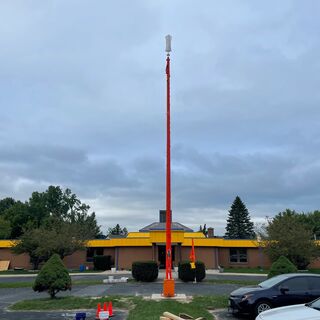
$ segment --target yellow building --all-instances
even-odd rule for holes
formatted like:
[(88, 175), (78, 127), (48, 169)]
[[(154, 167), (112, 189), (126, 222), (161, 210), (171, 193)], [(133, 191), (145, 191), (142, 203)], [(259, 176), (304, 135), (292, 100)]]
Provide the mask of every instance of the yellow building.
[[(204, 262), (207, 268), (215, 269), (219, 266), (230, 267), (265, 267), (270, 264), (269, 260), (264, 256), (258, 242), (253, 240), (230, 240), (214, 236), (212, 227), (208, 229), (209, 233), (207, 238), (200, 232), (194, 232), (189, 228), (177, 222), (172, 222), (172, 254), (173, 266), (177, 266), (180, 261), (189, 260), (192, 238), (194, 240), (196, 259)], [(132, 262), (150, 260), (155, 261), (159, 264), (160, 268), (164, 267), (165, 261), (165, 243), (166, 239), (165, 226), (165, 215), (164, 211), (160, 211), (160, 217), (159, 222), (155, 222), (141, 229), (137, 232), (131, 232), (125, 237), (112, 237), (108, 239), (100, 239), (87, 241), (87, 250), (79, 251), (65, 258), (65, 263), (68, 268), (79, 268), (80, 265), (85, 265), (92, 269), (92, 261), (94, 255), (110, 255), (112, 263), (118, 270), (125, 269), (131, 269)], [(15, 255), (10, 251), (15, 242), (11, 240), (0, 240), (0, 260), (10, 260), (10, 268), (19, 267), (30, 269), (31, 265), (27, 254)]]

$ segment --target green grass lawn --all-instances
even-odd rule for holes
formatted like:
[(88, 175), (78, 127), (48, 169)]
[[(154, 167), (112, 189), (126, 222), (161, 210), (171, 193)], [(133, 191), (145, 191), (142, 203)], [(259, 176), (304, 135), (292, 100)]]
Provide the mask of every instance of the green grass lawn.
[(174, 314), (179, 315), (179, 313), (185, 313), (190, 315), (195, 318), (200, 317), (204, 317), (209, 320), (210, 319), (214, 319), (208, 310), (211, 309), (223, 308), (227, 307), (227, 296), (205, 296), (207, 297), (196, 296), (191, 303), (185, 303), (174, 301), (152, 301), (140, 300), (136, 302), (136, 307), (129, 312), (128, 320), (138, 320), (143, 319), (154, 320), (158, 320), (161, 315), (166, 311)]
[(90, 309), (95, 309), (98, 303), (112, 301), (114, 307), (129, 310), (128, 320), (139, 320), (143, 319), (154, 320), (158, 320), (165, 310), (174, 314), (185, 313), (189, 314), (194, 317), (198, 317), (202, 316), (208, 319), (213, 319), (213, 316), (207, 311), (211, 309), (222, 308), (227, 307), (228, 296), (198, 296), (194, 297), (193, 301), (189, 303), (185, 303), (174, 301), (155, 301), (145, 300), (140, 297), (106, 296), (102, 298), (96, 299), (88, 297), (61, 297), (54, 299), (47, 298), (21, 301), (15, 304), (10, 307), (11, 310), (57, 310)]
[[(0, 275), (16, 275), (33, 274), (37, 274), (40, 272), (37, 270), (8, 270), (4, 271), (0, 271)], [(104, 271), (96, 270), (85, 270), (80, 272), (80, 270), (78, 269), (70, 269), (68, 270), (70, 274), (75, 273), (81, 273), (85, 274), (96, 273), (100, 273)]]
[[(224, 272), (229, 273), (250, 273), (263, 274), (267, 274), (269, 273), (269, 269), (251, 268), (224, 268)], [(319, 274), (320, 273), (320, 269), (311, 269), (307, 270), (299, 271), (300, 272), (315, 273)]]
[(203, 280), (203, 283), (218, 284), (234, 284), (243, 286), (256, 285), (260, 283), (262, 281), (248, 280), (237, 280), (219, 279), (206, 279), (208, 280)]
[(320, 273), (320, 269), (309, 269), (308, 272), (311, 273), (315, 273), (319, 274)]
[(0, 271), (0, 275), (16, 275), (33, 274), (37, 274), (38, 272), (39, 271), (35, 271), (29, 270), (31, 271), (25, 270), (7, 270), (3, 271)]
[(91, 297), (76, 297), (71, 296), (67, 297), (58, 297), (54, 299), (46, 298), (37, 299), (29, 300), (24, 300), (16, 303), (9, 307), (12, 310), (62, 310), (85, 309), (95, 309), (98, 303), (102, 303), (112, 301), (113, 307), (120, 308), (129, 309), (133, 307), (136, 298), (134, 297), (110, 296), (96, 299)]

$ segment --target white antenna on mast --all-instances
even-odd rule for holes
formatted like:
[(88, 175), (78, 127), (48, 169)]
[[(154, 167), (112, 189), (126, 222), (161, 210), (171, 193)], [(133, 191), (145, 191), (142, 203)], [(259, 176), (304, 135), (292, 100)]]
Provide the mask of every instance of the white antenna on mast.
[(170, 35), (168, 35), (165, 37), (166, 41), (166, 51), (168, 55), (170, 54), (171, 50), (171, 44), (172, 36)]

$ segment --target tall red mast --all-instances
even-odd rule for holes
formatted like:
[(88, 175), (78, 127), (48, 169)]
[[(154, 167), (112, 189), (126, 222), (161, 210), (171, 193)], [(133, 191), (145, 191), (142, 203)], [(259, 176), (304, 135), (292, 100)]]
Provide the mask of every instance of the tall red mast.
[(170, 112), (170, 63), (171, 41), (172, 37), (168, 34), (166, 37), (166, 50), (167, 54), (166, 63), (167, 99), (167, 135), (166, 158), (166, 276), (164, 280), (163, 291), (163, 296), (170, 297), (174, 296), (174, 280), (172, 277), (172, 260), (171, 237), (171, 224), (172, 220), (171, 211), (171, 151)]

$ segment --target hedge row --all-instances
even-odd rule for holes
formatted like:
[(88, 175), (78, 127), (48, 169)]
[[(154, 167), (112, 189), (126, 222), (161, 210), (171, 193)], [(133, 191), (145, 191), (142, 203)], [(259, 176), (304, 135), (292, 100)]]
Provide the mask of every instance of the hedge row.
[(195, 265), (196, 267), (195, 269), (191, 269), (191, 266), (190, 261), (184, 261), (180, 263), (179, 264), (178, 273), (179, 279), (180, 279), (185, 282), (192, 281), (196, 280), (198, 282), (202, 281), (205, 277), (206, 276), (205, 265), (204, 263), (200, 261), (196, 261)]
[[(158, 272), (159, 268), (157, 263), (153, 261), (140, 261), (132, 263), (132, 276), (136, 281), (149, 282), (155, 281), (158, 277)], [(190, 261), (185, 261), (180, 263), (179, 262), (178, 273), (179, 279), (185, 282), (192, 281), (196, 280), (198, 282), (202, 281), (206, 277), (205, 264), (200, 261), (195, 262), (196, 269), (191, 269)]]
[(140, 261), (142, 262), (134, 262), (132, 265), (132, 275), (133, 277), (136, 281), (149, 282), (155, 281), (158, 277), (158, 265), (156, 262), (152, 261), (144, 261), (146, 262)]
[(111, 256), (109, 255), (95, 255), (93, 259), (94, 268), (95, 270), (99, 270), (103, 271), (106, 270), (110, 270), (111, 268)]

